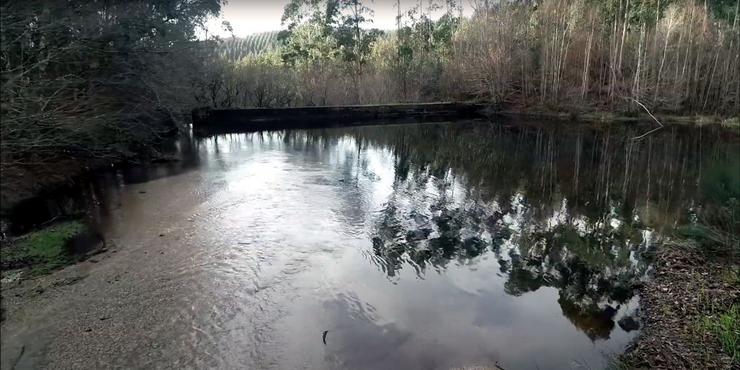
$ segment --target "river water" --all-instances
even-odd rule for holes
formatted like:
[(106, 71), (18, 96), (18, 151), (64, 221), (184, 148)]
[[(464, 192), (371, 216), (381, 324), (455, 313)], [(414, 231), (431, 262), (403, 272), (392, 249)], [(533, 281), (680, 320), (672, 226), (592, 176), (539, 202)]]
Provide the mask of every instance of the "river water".
[(428, 124), (228, 134), (179, 142), (180, 162), (103, 173), (82, 191), (92, 209), (92, 220), (115, 252), (77, 267), (81, 280), (40, 296), (3, 323), (3, 367), (109, 368), (442, 369), (479, 366), (508, 369), (603, 369), (610, 357), (624, 350), (639, 331), (618, 322), (640, 310), (635, 288), (649, 273), (649, 256), (657, 242), (704, 203), (700, 187), (710, 164), (731, 157), (738, 147), (709, 129), (667, 128), (640, 141), (630, 140), (642, 131), (638, 128), (593, 128), (556, 125), (459, 122), (452, 124)]

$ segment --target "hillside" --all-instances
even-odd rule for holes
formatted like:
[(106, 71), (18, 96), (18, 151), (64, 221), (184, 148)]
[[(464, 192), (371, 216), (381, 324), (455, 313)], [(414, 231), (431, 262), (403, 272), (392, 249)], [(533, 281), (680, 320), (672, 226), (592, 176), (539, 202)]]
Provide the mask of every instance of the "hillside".
[(229, 38), (224, 40), (219, 47), (219, 52), (221, 56), (230, 61), (237, 61), (249, 55), (254, 55), (265, 51), (277, 45), (279, 31), (270, 31), (249, 35), (243, 38)]

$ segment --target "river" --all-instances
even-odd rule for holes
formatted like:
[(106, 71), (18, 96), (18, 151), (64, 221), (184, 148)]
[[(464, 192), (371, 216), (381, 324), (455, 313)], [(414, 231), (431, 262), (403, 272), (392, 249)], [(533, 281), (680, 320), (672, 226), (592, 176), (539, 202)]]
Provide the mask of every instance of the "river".
[(105, 172), (80, 190), (90, 209), (90, 221), (102, 233), (111, 252), (44, 278), (52, 285), (67, 274), (75, 281), (29, 297), (3, 322), (2, 368), (59, 368), (444, 369), (480, 366), (507, 369), (602, 369), (613, 355), (622, 352), (640, 331), (623, 324), (640, 309), (636, 288), (650, 272), (649, 256), (659, 242), (706, 201), (700, 188), (712, 164), (737, 154), (737, 143), (708, 128), (668, 127), (639, 141), (630, 139), (645, 130), (638, 127), (603, 127), (477, 122), (465, 122), (227, 134), (181, 141), (177, 146), (181, 161)]

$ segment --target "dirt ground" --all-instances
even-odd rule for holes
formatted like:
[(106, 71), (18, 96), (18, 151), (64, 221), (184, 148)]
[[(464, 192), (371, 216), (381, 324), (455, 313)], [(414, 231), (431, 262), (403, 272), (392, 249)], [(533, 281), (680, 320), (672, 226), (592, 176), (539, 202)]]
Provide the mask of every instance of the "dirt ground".
[(623, 355), (620, 362), (629, 368), (674, 369), (723, 369), (740, 368), (739, 358), (733, 359), (724, 352), (718, 338), (712, 333), (702, 328), (700, 323), (704, 317), (726, 311), (733, 303), (737, 303), (740, 290), (737, 266), (721, 260), (709, 259), (691, 248), (683, 246), (666, 245), (659, 249), (654, 266), (654, 277), (641, 288), (641, 319), (644, 327), (641, 335), (627, 353)]

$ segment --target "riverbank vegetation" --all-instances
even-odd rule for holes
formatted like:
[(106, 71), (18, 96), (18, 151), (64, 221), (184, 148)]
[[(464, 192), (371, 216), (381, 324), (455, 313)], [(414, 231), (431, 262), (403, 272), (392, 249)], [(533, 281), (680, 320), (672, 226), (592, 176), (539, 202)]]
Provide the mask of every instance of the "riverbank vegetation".
[[(510, 2), (474, 1), (474, 15), (462, 17), (462, 3), (454, 1), (397, 2), (398, 16), (396, 30), (381, 31), (372, 28), (372, 14), (362, 1), (292, 0), (283, 17), (285, 27), (270, 48), (238, 58), (227, 58), (211, 71), (207, 105), (219, 107), (266, 107), (431, 101), (440, 100), (477, 100), (504, 107), (580, 112), (597, 111), (628, 113), (645, 110), (681, 115), (716, 115), (733, 118), (740, 109), (738, 6), (737, 1), (653, 0), (619, 0), (599, 1), (577, 0), (514, 1)], [(228, 55), (242, 55), (231, 50)]]
[(703, 330), (713, 333), (720, 341), (724, 350), (732, 359), (736, 360), (740, 358), (740, 305), (734, 303), (727, 311), (705, 316), (701, 322), (701, 326)]
[(1, 48), (0, 63), (2, 82), (0, 169), (2, 173), (2, 202), (4, 210), (18, 200), (33, 194), (45, 185), (63, 180), (87, 167), (96, 167), (154, 151), (154, 146), (161, 137), (176, 130), (175, 123), (196, 104), (191, 90), (197, 83), (194, 78), (203, 71), (208, 61), (207, 52), (212, 51), (216, 40), (198, 40), (196, 33), (206, 19), (220, 11), (221, 0), (191, 1), (187, 0), (78, 2), (56, 1), (3, 1), (0, 5)]
[(86, 226), (80, 221), (68, 221), (58, 223), (43, 229), (29, 233), (13, 241), (13, 245), (4, 247), (0, 251), (0, 269), (5, 277), (6, 271), (13, 270), (28, 269), (31, 276), (44, 274), (75, 261), (79, 255), (73, 249), (74, 239), (80, 239), (89, 232)]

